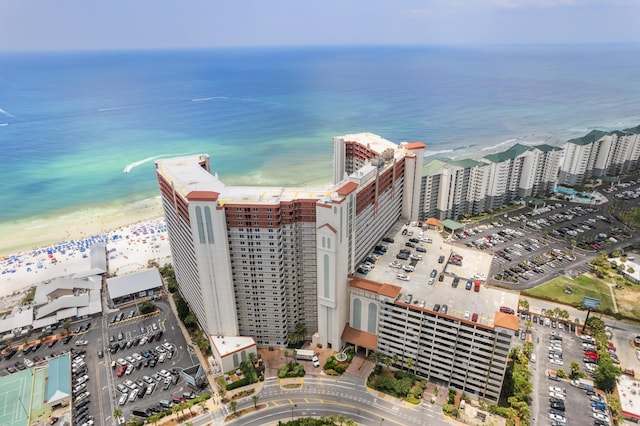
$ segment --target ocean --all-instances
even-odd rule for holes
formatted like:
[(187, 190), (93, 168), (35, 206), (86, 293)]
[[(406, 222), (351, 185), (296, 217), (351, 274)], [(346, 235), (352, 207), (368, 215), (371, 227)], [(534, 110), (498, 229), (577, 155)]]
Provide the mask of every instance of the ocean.
[(582, 46), (384, 47), (244, 48), (200, 50), (24, 53), (0, 53), (0, 222), (17, 224), (44, 216), (55, 216), (86, 208), (119, 206), (158, 196), (153, 159), (209, 152), (213, 168), (227, 184), (276, 185), (296, 186), (331, 182), (332, 135), (372, 131), (394, 142), (425, 141), (429, 156), (459, 157), (508, 146), (514, 142), (559, 144), (594, 129), (613, 130), (640, 125), (640, 45), (588, 45)]

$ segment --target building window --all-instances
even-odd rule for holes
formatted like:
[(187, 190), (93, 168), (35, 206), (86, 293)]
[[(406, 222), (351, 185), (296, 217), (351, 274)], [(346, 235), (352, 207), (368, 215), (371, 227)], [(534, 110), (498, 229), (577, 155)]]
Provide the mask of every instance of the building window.
[(368, 306), (368, 317), (367, 332), (374, 334), (376, 333), (377, 315), (377, 306), (374, 302), (370, 302)]
[(210, 207), (206, 206), (205, 209), (205, 218), (207, 229), (208, 243), (210, 244), (214, 244), (213, 230), (211, 218), (211, 211)]
[(205, 239), (204, 228), (202, 218), (202, 212), (201, 207), (197, 206), (195, 209), (196, 213), (196, 219), (198, 230), (199, 238), (199, 242), (202, 244), (206, 243)]
[(323, 258), (324, 260), (324, 275), (324, 295), (325, 299), (330, 297), (329, 275), (329, 257), (326, 253)]
[(357, 329), (361, 329), (361, 306), (362, 304), (360, 299), (356, 298), (353, 303), (353, 309), (352, 324), (353, 328)]

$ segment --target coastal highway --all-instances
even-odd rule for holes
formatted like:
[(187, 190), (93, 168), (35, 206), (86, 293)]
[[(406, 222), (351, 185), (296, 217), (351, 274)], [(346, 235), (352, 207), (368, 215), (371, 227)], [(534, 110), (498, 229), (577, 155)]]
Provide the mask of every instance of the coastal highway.
[[(291, 418), (304, 417), (334, 416), (341, 414), (361, 424), (374, 425), (447, 425), (440, 406), (424, 402), (416, 406), (412, 406), (399, 400), (382, 398), (369, 392), (358, 377), (347, 374), (337, 381), (317, 378), (305, 378), (302, 387), (293, 389), (283, 389), (276, 378), (267, 379), (263, 388), (258, 394), (259, 398), (258, 404), (266, 407), (252, 413), (243, 414), (240, 418), (224, 422), (225, 417), (232, 414), (228, 405), (192, 420), (193, 425), (215, 424), (254, 425), (277, 424), (278, 420), (287, 420)], [(238, 401), (238, 412), (254, 405), (251, 396)]]

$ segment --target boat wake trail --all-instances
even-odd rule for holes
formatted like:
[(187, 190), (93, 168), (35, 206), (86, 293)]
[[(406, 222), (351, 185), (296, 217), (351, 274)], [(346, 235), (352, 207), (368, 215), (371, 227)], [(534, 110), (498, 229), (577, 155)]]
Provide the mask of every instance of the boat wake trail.
[(12, 118), (16, 117), (15, 116), (6, 111), (1, 108), (0, 109), (0, 114), (2, 114), (8, 117)]
[(175, 154), (163, 154), (151, 157), (148, 157), (144, 159), (128, 164), (123, 170), (124, 173), (129, 173), (135, 168), (141, 165), (154, 160), (163, 158), (183, 156), (193, 154), (191, 153), (179, 153)]
[(202, 102), (217, 99), (228, 99), (227, 97), (221, 96), (215, 96), (213, 97), (196, 98), (190, 100), (193, 102)]

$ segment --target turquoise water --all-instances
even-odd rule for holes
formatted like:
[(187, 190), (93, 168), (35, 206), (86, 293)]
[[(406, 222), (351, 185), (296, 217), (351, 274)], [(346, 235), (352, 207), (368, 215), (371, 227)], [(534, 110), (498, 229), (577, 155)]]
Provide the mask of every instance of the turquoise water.
[(0, 223), (97, 205), (113, 205), (158, 195), (153, 159), (202, 152), (211, 154), (213, 167), (226, 183), (300, 185), (331, 180), (332, 135), (369, 131), (394, 141), (425, 141), (429, 155), (456, 157), (471, 153), (482, 155), (493, 147), (505, 147), (514, 141), (557, 143), (582, 135), (594, 128), (606, 130), (623, 129), (640, 124), (639, 46), (625, 46), (432, 48), (428, 47), (241, 49), (124, 52), (100, 52), (0, 54), (0, 206)]

